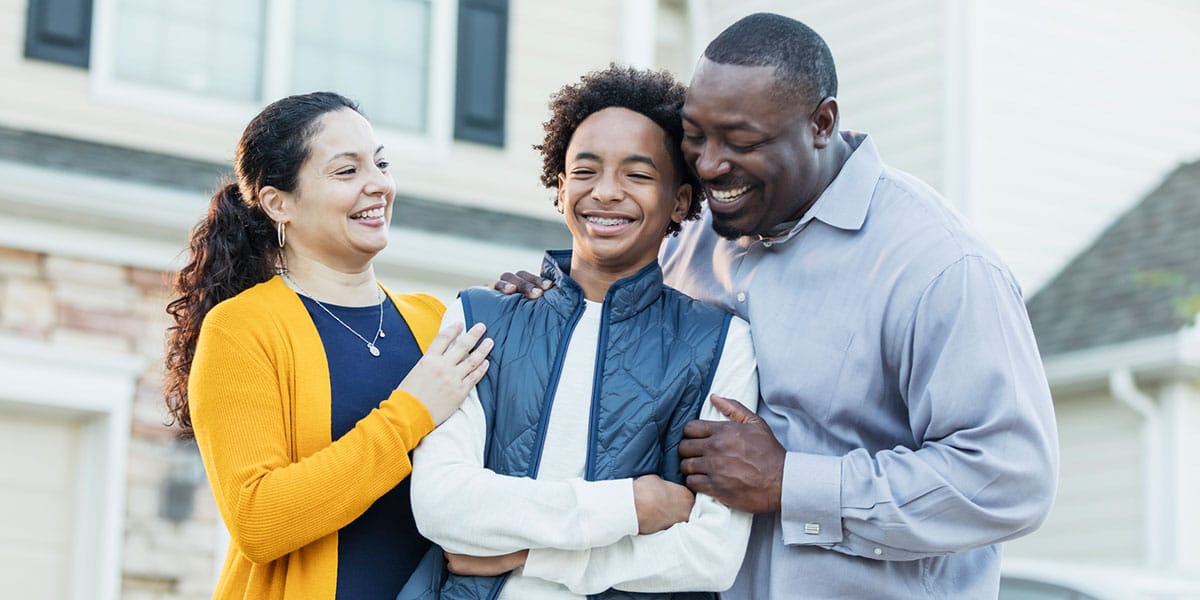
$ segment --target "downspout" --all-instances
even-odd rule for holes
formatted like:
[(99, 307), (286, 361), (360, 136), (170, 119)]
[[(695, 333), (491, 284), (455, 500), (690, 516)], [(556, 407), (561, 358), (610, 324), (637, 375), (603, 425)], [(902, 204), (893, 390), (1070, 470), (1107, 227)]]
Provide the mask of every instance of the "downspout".
[(1163, 415), (1154, 399), (1138, 388), (1129, 367), (1120, 367), (1112, 370), (1109, 375), (1109, 389), (1113, 398), (1142, 417), (1142, 436), (1146, 453), (1144, 502), (1146, 511), (1145, 524), (1145, 553), (1142, 560), (1147, 566), (1163, 567), (1168, 565), (1168, 549), (1173, 547), (1168, 520), (1170, 513), (1171, 500), (1168, 496), (1166, 443)]

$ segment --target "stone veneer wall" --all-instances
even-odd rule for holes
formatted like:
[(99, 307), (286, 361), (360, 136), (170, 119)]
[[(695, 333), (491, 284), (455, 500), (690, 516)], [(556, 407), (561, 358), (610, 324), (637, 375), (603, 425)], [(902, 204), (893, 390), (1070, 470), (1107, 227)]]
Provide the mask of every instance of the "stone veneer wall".
[(166, 413), (162, 397), (162, 361), (166, 328), (171, 322), (165, 311), (170, 273), (61, 257), (0, 247), (0, 335), (29, 338), (61, 346), (66, 351), (133, 354), (147, 359), (132, 406), (131, 436), (128, 454), (121, 597), (126, 600), (210, 599), (219, 562), (220, 522), (209, 488), (203, 481), (195, 489), (195, 509), (190, 518), (178, 525), (159, 516), (161, 484), (169, 470), (178, 433), (164, 425)]

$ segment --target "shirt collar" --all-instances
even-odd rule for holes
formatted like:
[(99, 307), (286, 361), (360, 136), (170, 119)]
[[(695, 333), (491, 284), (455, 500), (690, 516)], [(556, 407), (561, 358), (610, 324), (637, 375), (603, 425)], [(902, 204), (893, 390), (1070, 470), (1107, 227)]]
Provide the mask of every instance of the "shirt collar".
[(876, 147), (868, 134), (845, 131), (839, 133), (853, 150), (835, 178), (826, 188), (813, 205), (800, 220), (793, 222), (778, 234), (759, 236), (759, 240), (775, 244), (789, 240), (805, 228), (811, 220), (815, 219), (833, 227), (849, 231), (858, 231), (864, 223), (877, 182), (883, 170), (883, 165)]

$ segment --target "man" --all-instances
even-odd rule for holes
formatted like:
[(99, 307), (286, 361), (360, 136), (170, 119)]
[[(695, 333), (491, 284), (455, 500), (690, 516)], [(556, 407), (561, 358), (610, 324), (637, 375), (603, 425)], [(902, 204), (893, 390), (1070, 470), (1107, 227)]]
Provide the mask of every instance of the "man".
[(665, 244), (660, 255), (668, 284), (699, 299), (717, 303), (749, 321), (758, 361), (761, 397), (757, 415), (732, 400), (712, 400), (733, 422), (689, 422), (679, 449), (689, 488), (756, 515), (746, 559), (726, 599), (841, 598), (996, 598), (1002, 542), (1029, 533), (1041, 525), (1053, 500), (1057, 475), (1057, 442), (1050, 394), (1017, 282), (991, 249), (926, 184), (883, 164), (869, 135), (839, 132), (836, 72), (825, 41), (803, 24), (777, 14), (752, 14), (729, 27), (708, 46), (695, 71), (683, 109), (684, 155), (705, 187), (708, 209), (702, 219)]

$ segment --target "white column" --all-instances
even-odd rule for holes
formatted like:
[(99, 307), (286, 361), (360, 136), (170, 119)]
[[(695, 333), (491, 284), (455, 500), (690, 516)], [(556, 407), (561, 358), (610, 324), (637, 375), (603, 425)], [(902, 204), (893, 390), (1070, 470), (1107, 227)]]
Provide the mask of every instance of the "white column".
[(620, 31), (619, 62), (639, 68), (655, 68), (656, 42), (656, 25), (658, 9), (658, 0), (620, 0)]
[(1164, 443), (1169, 444), (1161, 470), (1170, 485), (1166, 491), (1168, 497), (1161, 506), (1167, 513), (1165, 525), (1168, 533), (1162, 540), (1166, 548), (1164, 568), (1200, 573), (1200, 510), (1200, 473), (1197, 473), (1193, 459), (1200, 454), (1200, 441), (1194, 433), (1200, 429), (1200, 389), (1195, 381), (1176, 379), (1160, 388), (1159, 399), (1162, 414)]
[(704, 50), (710, 42), (715, 33), (711, 31), (711, 15), (708, 0), (687, 0), (686, 9), (690, 33), (691, 55), (693, 61), (698, 61)]
[(942, 144), (943, 182), (930, 182), (940, 188), (945, 198), (968, 218), (972, 217), (971, 189), (972, 127), (974, 123), (973, 83), (971, 77), (975, 46), (972, 42), (977, 23), (975, 0), (943, 0), (943, 33), (944, 37), (943, 64), (945, 82)]

